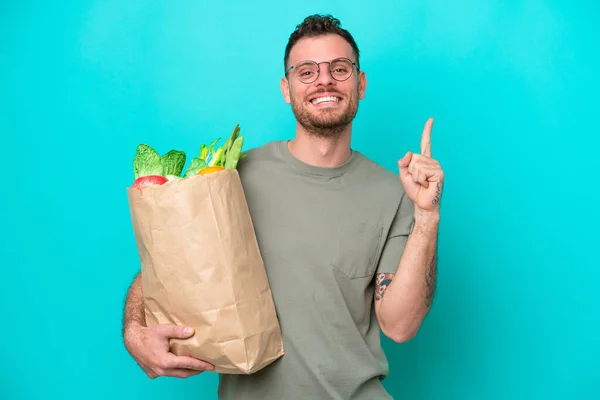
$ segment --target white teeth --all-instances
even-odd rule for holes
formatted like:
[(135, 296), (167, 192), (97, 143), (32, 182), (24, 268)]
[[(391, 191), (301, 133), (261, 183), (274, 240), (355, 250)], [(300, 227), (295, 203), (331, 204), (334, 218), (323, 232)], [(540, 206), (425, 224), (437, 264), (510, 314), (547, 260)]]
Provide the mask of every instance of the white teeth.
[(314, 104), (319, 104), (325, 102), (337, 102), (339, 99), (337, 97), (333, 97), (329, 96), (331, 97), (322, 97), (314, 99), (311, 102)]

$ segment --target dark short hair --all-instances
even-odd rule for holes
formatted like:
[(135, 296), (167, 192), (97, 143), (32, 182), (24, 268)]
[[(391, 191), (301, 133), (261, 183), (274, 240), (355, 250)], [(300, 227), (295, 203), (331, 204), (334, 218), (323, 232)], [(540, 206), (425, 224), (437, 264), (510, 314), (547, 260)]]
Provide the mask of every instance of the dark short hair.
[(287, 64), (292, 47), (303, 37), (315, 37), (328, 34), (337, 34), (346, 40), (352, 48), (356, 56), (356, 63), (360, 68), (359, 55), (359, 49), (352, 35), (347, 30), (342, 28), (339, 20), (329, 15), (323, 15), (315, 14), (305, 18), (303, 22), (297, 26), (290, 36), (285, 50), (284, 61), (284, 70), (288, 68)]

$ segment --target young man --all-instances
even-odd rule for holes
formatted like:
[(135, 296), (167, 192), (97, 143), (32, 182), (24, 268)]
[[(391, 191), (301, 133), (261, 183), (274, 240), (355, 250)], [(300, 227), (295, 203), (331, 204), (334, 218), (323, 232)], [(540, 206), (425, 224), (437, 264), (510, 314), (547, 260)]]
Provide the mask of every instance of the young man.
[[(290, 104), (298, 122), (294, 140), (272, 142), (250, 151), (238, 166), (275, 302), (284, 340), (285, 355), (259, 372), (249, 375), (221, 375), (219, 398), (236, 400), (327, 399), (377, 400), (390, 398), (380, 381), (388, 374), (388, 365), (380, 346), (381, 331), (395, 342), (404, 342), (414, 337), (432, 304), (436, 275), (436, 251), (443, 173), (439, 163), (431, 158), (430, 134), (433, 120), (427, 121), (421, 139), (421, 154), (406, 153), (399, 161), (399, 176), (385, 170), (350, 148), (352, 123), (367, 85), (365, 73), (360, 70), (358, 49), (351, 35), (332, 17), (310, 16), (291, 35), (284, 57), (285, 76), (281, 81), (281, 91), (286, 102)], [(165, 376), (188, 377), (211, 369), (209, 364), (192, 358), (176, 356), (169, 352), (169, 337), (185, 338), (192, 334), (177, 326), (149, 328), (145, 326), (140, 276), (129, 289), (125, 312), (124, 335), (126, 348), (150, 377)]]

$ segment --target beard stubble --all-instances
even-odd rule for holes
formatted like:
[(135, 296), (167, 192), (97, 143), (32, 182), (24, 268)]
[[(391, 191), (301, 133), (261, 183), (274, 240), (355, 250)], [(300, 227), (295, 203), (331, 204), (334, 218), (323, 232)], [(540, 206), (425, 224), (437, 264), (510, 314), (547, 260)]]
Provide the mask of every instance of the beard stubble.
[[(291, 104), (293, 112), (298, 122), (307, 132), (316, 137), (321, 138), (336, 138), (340, 136), (344, 130), (353, 120), (357, 114), (358, 108), (357, 93), (353, 93), (343, 110), (335, 109), (316, 109), (311, 112), (310, 108), (312, 105), (308, 103), (304, 103), (293, 96), (291, 98)], [(328, 93), (335, 93), (339, 94), (339, 92), (329, 89), (324, 89), (311, 94)]]

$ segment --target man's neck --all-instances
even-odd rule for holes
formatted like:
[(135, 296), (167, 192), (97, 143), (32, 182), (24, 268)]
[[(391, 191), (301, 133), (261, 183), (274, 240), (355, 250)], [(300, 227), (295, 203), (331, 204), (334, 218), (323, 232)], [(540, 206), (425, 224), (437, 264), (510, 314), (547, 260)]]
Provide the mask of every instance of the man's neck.
[(288, 143), (288, 147), (293, 156), (307, 164), (319, 167), (336, 167), (345, 163), (351, 156), (350, 140), (351, 136), (351, 125), (347, 126), (341, 134), (330, 137), (318, 137), (305, 131), (303, 127), (298, 125), (296, 132), (296, 137)]

